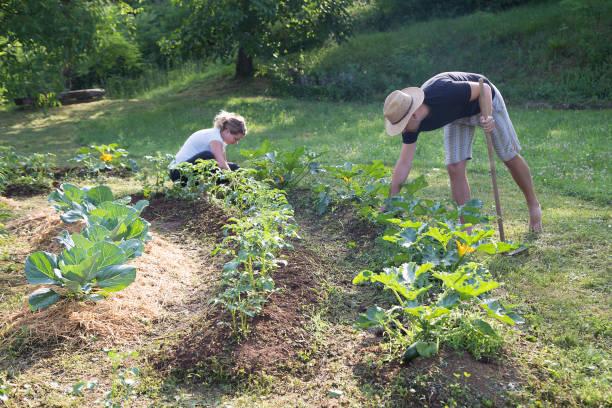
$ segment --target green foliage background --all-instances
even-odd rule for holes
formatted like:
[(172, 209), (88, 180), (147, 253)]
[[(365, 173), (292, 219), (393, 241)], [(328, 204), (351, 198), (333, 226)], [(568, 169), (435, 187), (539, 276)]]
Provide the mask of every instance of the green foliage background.
[(536, 102), (567, 106), (609, 106), (612, 83), (612, 44), (604, 39), (612, 37), (612, 3), (604, 0), (521, 0), (469, 1), (447, 0), (432, 3), (422, 0), (315, 0), (293, 1), (201, 0), (84, 1), (38, 0), (7, 0), (0, 4), (0, 101), (90, 87), (104, 87), (111, 97), (134, 96), (143, 91), (167, 84), (172, 71), (200, 72), (216, 61), (236, 63), (236, 73), (248, 76), (253, 73), (271, 79), (271, 92), (311, 97), (347, 100), (370, 100), (382, 98), (391, 90), (410, 85), (419, 85), (438, 71), (459, 70), (485, 73), (500, 87), (509, 102)]
[[(390, 91), (408, 86), (418, 86), (435, 73), (446, 71), (463, 71), (484, 73), (499, 87), (510, 102), (544, 102), (569, 106), (584, 105), (609, 105), (612, 87), (612, 43), (601, 39), (612, 37), (612, 3), (598, 0), (553, 2), (520, 7), (496, 13), (481, 12), (458, 18), (396, 24), (392, 30), (383, 32), (365, 32), (357, 35), (342, 45), (331, 45), (303, 55), (294, 55), (269, 64), (269, 74), (289, 93), (300, 96), (312, 96), (336, 99), (370, 100), (383, 98)], [(364, 18), (369, 19), (372, 15), (366, 13)]]

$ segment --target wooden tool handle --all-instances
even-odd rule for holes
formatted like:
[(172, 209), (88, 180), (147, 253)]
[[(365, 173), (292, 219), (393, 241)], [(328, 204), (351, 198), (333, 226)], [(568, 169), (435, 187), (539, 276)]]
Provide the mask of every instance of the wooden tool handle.
[[(501, 205), (497, 183), (496, 171), (495, 166), (494, 151), (491, 134), (485, 131), (485, 136), (487, 143), (488, 155), (490, 167), (490, 172), (495, 202), (497, 217), (500, 239), (501, 241), (505, 241), (505, 234), (503, 224), (502, 212)], [(485, 119), (492, 115), (492, 107), (489, 99), (485, 96), (483, 79), (479, 78), (479, 103), (482, 115)]]

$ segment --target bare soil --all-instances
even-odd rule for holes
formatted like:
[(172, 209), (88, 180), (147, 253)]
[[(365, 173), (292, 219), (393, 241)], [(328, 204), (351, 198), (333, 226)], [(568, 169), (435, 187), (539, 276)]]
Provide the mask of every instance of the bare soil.
[(249, 327), (250, 332), (247, 338), (241, 341), (232, 335), (229, 315), (211, 307), (205, 308), (194, 322), (188, 333), (177, 343), (164, 353), (170, 357), (160, 362), (159, 367), (169, 367), (189, 370), (194, 367), (215, 369), (220, 363), (234, 373), (249, 373), (259, 371), (273, 373), (288, 366), (296, 358), (299, 351), (307, 348), (310, 335), (306, 329), (307, 316), (305, 312), (308, 306), (318, 302), (317, 285), (312, 272), (317, 255), (304, 250), (299, 249), (287, 256), (288, 265), (276, 271), (274, 277), (278, 291), (270, 296), (262, 314), (251, 321)]
[(9, 184), (3, 193), (4, 196), (9, 197), (30, 197), (51, 191), (51, 186), (38, 185), (22, 184)]

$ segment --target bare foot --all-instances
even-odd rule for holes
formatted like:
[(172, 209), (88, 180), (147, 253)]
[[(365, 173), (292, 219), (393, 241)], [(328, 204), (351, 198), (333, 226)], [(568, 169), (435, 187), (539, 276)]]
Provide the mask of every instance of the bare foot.
[(535, 233), (541, 233), (543, 229), (542, 224), (542, 213), (541, 208), (538, 203), (538, 205), (533, 207), (529, 209), (529, 218), (530, 216), (529, 225), (529, 231)]

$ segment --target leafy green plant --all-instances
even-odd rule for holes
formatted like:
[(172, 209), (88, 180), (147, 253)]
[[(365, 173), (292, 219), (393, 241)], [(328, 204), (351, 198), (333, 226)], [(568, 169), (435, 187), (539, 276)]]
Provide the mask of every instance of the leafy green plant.
[(136, 387), (138, 384), (141, 373), (139, 368), (135, 366), (128, 366), (127, 363), (130, 359), (134, 359), (139, 356), (138, 352), (119, 352), (115, 350), (109, 350), (107, 353), (112, 365), (112, 383), (111, 388), (104, 396), (104, 407), (113, 408), (120, 408), (126, 405), (136, 392)]
[(48, 196), (48, 200), (56, 211), (61, 213), (60, 218), (67, 223), (72, 223), (81, 220), (87, 220), (89, 212), (105, 201), (113, 201), (114, 197), (109, 187), (101, 185), (92, 188), (86, 187), (81, 188), (69, 183), (62, 183), (59, 188), (54, 191)]
[[(370, 307), (365, 314), (361, 314), (355, 325), (363, 329), (380, 326), (388, 336), (405, 348), (403, 359), (408, 362), (418, 356), (428, 357), (437, 353), (448, 320), (452, 313), (459, 315), (473, 309), (477, 304), (485, 312), (483, 318), (493, 318), (510, 325), (523, 322), (521, 318), (511, 311), (507, 311), (497, 300), (484, 299), (484, 295), (498, 287), (499, 283), (491, 279), (489, 274), (481, 265), (472, 262), (461, 266), (453, 273), (436, 272), (432, 263), (420, 264), (409, 262), (398, 267), (387, 268), (382, 272), (362, 271), (353, 280), (353, 284), (370, 283), (378, 283), (393, 294), (394, 304), (387, 309), (377, 306)], [(496, 333), (486, 320), (479, 319), (473, 327), (483, 335), (495, 337)]]
[(93, 242), (111, 242), (117, 245), (125, 252), (126, 256), (130, 259), (141, 255), (144, 249), (144, 244), (151, 239), (149, 232), (149, 223), (138, 216), (140, 212), (147, 204), (146, 200), (141, 200), (133, 207), (117, 203), (105, 202), (98, 208), (92, 210), (88, 219), (88, 225), (81, 233), (69, 234), (65, 232), (57, 239), (67, 248), (71, 248), (87, 240)]
[(489, 330), (490, 325), (475, 313), (468, 312), (462, 315), (450, 315), (446, 331), (441, 336), (444, 340), (445, 344), (456, 350), (466, 350), (477, 359), (493, 358), (497, 356), (503, 344), (503, 338), (499, 333), (494, 330)]
[(92, 188), (79, 188), (70, 184), (63, 184), (61, 188), (50, 194), (49, 199), (57, 210), (64, 213), (60, 217), (67, 223), (84, 220), (86, 225), (82, 232), (70, 234), (65, 231), (58, 239), (65, 249), (58, 255), (41, 251), (33, 253), (27, 257), (25, 265), (26, 278), (29, 283), (39, 285), (53, 285), (53, 288), (46, 287), (38, 289), (29, 296), (29, 303), (32, 310), (43, 309), (59, 301), (62, 297), (98, 301), (108, 296), (113, 292), (122, 290), (134, 281), (136, 274), (136, 268), (123, 264), (129, 260), (142, 254), (145, 242), (150, 239), (148, 222), (140, 218), (140, 213), (149, 203), (144, 199), (132, 206), (113, 200), (112, 190), (105, 186), (99, 186)]
[(22, 155), (18, 153), (11, 147), (0, 147), (0, 193), (10, 188), (15, 189), (23, 189), (35, 191), (48, 189), (51, 185), (54, 178), (53, 169), (55, 162), (55, 155), (51, 153), (42, 154), (36, 153), (29, 155)]
[[(274, 290), (274, 282), (270, 274), (284, 261), (277, 258), (279, 251), (292, 248), (289, 239), (298, 237), (297, 228), (293, 219), (293, 211), (283, 191), (270, 186), (267, 182), (272, 182), (267, 173), (254, 169), (240, 169), (236, 171), (220, 171), (213, 160), (204, 161), (200, 160), (195, 164), (181, 163), (174, 168), (180, 172), (181, 178), (165, 193), (171, 196), (186, 199), (199, 199), (205, 191), (209, 199), (240, 214), (230, 219), (224, 227), (226, 236), (213, 252), (231, 257), (223, 269), (221, 291), (211, 302), (222, 307), (230, 313), (235, 335), (246, 335), (248, 331), (248, 320), (260, 312), (268, 297)], [(264, 177), (266, 181), (255, 178)]]
[(492, 254), (500, 253), (515, 249), (518, 245), (501, 242), (495, 242), (491, 239), (494, 233), (493, 229), (485, 229), (473, 228), (468, 225), (456, 225), (451, 222), (434, 221), (429, 223), (418, 221), (403, 220), (398, 218), (384, 218), (384, 222), (388, 227), (382, 239), (395, 245), (396, 255), (394, 259), (395, 263), (410, 261), (421, 263), (430, 262), (445, 271), (453, 270), (470, 259), (470, 254), (477, 251)]
[(293, 210), (286, 208), (278, 210), (264, 209), (247, 217), (230, 219), (225, 229), (229, 234), (213, 253), (222, 253), (233, 256), (232, 260), (226, 263), (223, 269), (223, 281), (224, 291), (213, 299), (213, 303), (222, 305), (231, 313), (233, 328), (244, 334), (248, 331), (247, 319), (259, 313), (269, 294), (274, 291), (274, 282), (269, 275), (278, 267), (280, 261), (275, 254), (282, 250), (294, 248), (289, 242), (287, 238), (298, 237), (295, 225), (290, 222), (293, 217)]
[(9, 398), (10, 393), (11, 389), (10, 389), (9, 385), (4, 378), (0, 378), (0, 402), (6, 404)]
[(96, 380), (86, 381), (80, 380), (72, 385), (72, 390), (71, 388), (70, 394), (76, 396), (82, 396), (84, 395), (83, 391), (86, 390), (92, 391), (91, 390), (95, 389), (98, 384)]
[(135, 161), (128, 158), (129, 154), (127, 150), (121, 148), (115, 143), (110, 144), (92, 145), (88, 147), (83, 147), (78, 150), (76, 156), (71, 160), (83, 166), (88, 173), (95, 176), (99, 175), (100, 172), (116, 169), (132, 171), (137, 171), (138, 167)]
[[(492, 241), (493, 231), (487, 224), (489, 218), (481, 214), (482, 202), (474, 199), (462, 206), (437, 202), (416, 197), (416, 193), (428, 185), (422, 175), (405, 186), (402, 195), (381, 202), (374, 199), (363, 204), (370, 212), (373, 221), (386, 227), (381, 241), (390, 244), (389, 266), (378, 273), (366, 270), (354, 277), (353, 284), (373, 283), (382, 285), (385, 290), (393, 294), (389, 307), (372, 306), (356, 321), (356, 326), (365, 329), (376, 326), (381, 327), (393, 345), (403, 350), (402, 358), (405, 362), (420, 356), (428, 357), (437, 353), (441, 343), (448, 340), (458, 344), (457, 326), (463, 324), (461, 333), (486, 337), (490, 341), (482, 344), (500, 344), (500, 337), (485, 319), (496, 319), (511, 326), (523, 320), (513, 312), (505, 309), (497, 300), (486, 299), (489, 293), (499, 286), (485, 267), (473, 259), (475, 253), (495, 254), (505, 252), (518, 247), (513, 244)], [(476, 314), (482, 315), (466, 324), (464, 316)], [(348, 186), (352, 174), (340, 173)], [(374, 206), (384, 202), (384, 212), (377, 211)], [(455, 337), (446, 337), (449, 332), (455, 333)], [(480, 348), (473, 348), (474, 353), (479, 353)], [(472, 223), (484, 225), (475, 228)]]
[(41, 288), (32, 293), (29, 298), (29, 302), (31, 310), (37, 310), (45, 308), (57, 302), (63, 297), (75, 298), (79, 300), (89, 300), (98, 301), (108, 296), (112, 293), (123, 289), (133, 282), (136, 276), (136, 267), (123, 265), (129, 258), (127, 253), (118, 245), (107, 241), (96, 242), (86, 239), (73, 236), (74, 247), (64, 249), (59, 256), (43, 251), (36, 252), (26, 257), (25, 272), (28, 283), (32, 284), (53, 285), (58, 288)]
[(42, 109), (45, 114), (47, 113), (48, 109), (61, 106), (60, 102), (57, 98), (56, 92), (44, 92), (42, 93), (38, 93), (35, 98), (34, 103), (34, 108)]
[(308, 150), (304, 147), (298, 147), (291, 151), (284, 151), (280, 152), (271, 150), (271, 143), (266, 139), (259, 148), (253, 150), (241, 149), (240, 152), (247, 160), (247, 164), (257, 171), (255, 177), (261, 180), (268, 180), (276, 187), (282, 189), (289, 189), (297, 186), (308, 174), (315, 174), (321, 171), (320, 164), (316, 161), (323, 155)]
[(170, 154), (164, 154), (158, 151), (153, 157), (148, 155), (143, 158), (149, 164), (140, 169), (138, 177), (143, 186), (143, 194), (146, 199), (155, 194), (164, 194), (167, 190), (166, 184), (170, 181), (169, 174), (169, 166), (174, 158), (174, 156)]
[(356, 204), (359, 209), (359, 214), (366, 218), (370, 218), (382, 204), (388, 191), (388, 179), (390, 172), (381, 161), (375, 161), (366, 165), (355, 164), (348, 162), (338, 166), (325, 166), (324, 169), (326, 177), (315, 187), (314, 191), (317, 195), (315, 199), (315, 206), (318, 214), (322, 214), (327, 211), (330, 204), (347, 201)]
[(171, 168), (179, 172), (180, 178), (172, 184), (170, 188), (163, 190), (166, 196), (183, 200), (195, 200), (201, 198), (204, 193), (221, 177), (216, 175), (219, 171), (215, 160), (197, 160), (195, 164), (184, 162), (177, 164)]

